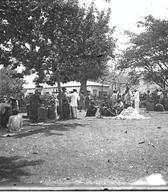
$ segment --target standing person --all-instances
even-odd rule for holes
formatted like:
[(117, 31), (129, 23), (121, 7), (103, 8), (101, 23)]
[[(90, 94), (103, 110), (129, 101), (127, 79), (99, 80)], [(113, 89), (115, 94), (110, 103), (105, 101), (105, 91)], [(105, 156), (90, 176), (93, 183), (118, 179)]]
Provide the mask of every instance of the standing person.
[(8, 121), (11, 113), (11, 106), (9, 104), (5, 103), (0, 103), (0, 128), (7, 128)]
[(70, 108), (68, 99), (66, 91), (66, 88), (64, 87), (62, 87), (62, 105), (63, 119), (65, 120), (70, 119)]
[(159, 104), (163, 104), (163, 101), (164, 95), (162, 90), (159, 90), (158, 92), (158, 96), (159, 100), (158, 98)]
[(85, 110), (86, 112), (88, 108), (90, 103), (90, 93), (91, 92), (87, 91), (87, 95), (85, 97)]
[(79, 96), (76, 89), (73, 89), (73, 93), (69, 94), (69, 95), (71, 99), (70, 103), (72, 115), (72, 119), (77, 119), (77, 110), (78, 104)]
[(154, 105), (158, 104), (159, 103), (159, 99), (160, 97), (158, 93), (159, 91), (157, 88), (152, 94), (153, 99), (154, 101)]
[(13, 97), (10, 97), (10, 98), (9, 102), (12, 108), (12, 110), (15, 109), (19, 110), (18, 100)]
[(18, 114), (18, 110), (16, 109), (15, 108), (12, 112), (12, 114), (9, 118), (8, 125), (7, 125), (9, 132), (14, 131), (19, 131), (22, 127), (23, 123), (22, 116)]
[(35, 90), (35, 94), (33, 94), (30, 98), (30, 105), (31, 115), (31, 119), (33, 123), (37, 123), (38, 121), (38, 114), (39, 108), (41, 104), (41, 99), (40, 98), (39, 91), (37, 90)]
[(134, 92), (134, 107), (137, 111), (139, 114), (139, 102), (140, 100), (139, 95), (139, 91), (135, 89)]
[(55, 113), (55, 120), (58, 120), (58, 111), (59, 105), (59, 101), (57, 97), (58, 95), (56, 91), (53, 96), (54, 97), (54, 101)]
[(132, 106), (133, 102), (133, 95), (129, 87), (127, 85), (126, 90), (124, 96), (125, 104), (125, 108), (129, 108), (127, 107)]
[(114, 107), (117, 102), (118, 96), (117, 90), (113, 90), (112, 97), (111, 95), (112, 103), (112, 107)]

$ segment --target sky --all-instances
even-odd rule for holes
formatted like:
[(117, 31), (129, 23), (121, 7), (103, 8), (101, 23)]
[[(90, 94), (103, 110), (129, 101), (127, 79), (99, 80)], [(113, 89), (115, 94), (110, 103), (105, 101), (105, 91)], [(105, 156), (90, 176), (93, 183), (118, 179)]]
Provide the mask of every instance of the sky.
[[(138, 28), (136, 26), (136, 22), (142, 20), (144, 16), (146, 16), (150, 14), (154, 16), (154, 18), (159, 19), (168, 19), (168, 0), (111, 0), (110, 3), (107, 3), (106, 0), (94, 0), (96, 7), (100, 10), (107, 9), (109, 6), (111, 9), (111, 13), (110, 26), (116, 26), (116, 31), (114, 35), (114, 37), (118, 39), (118, 41), (119, 49), (123, 50), (125, 46), (124, 46), (128, 39), (124, 36), (123, 31), (125, 30), (129, 30), (136, 33), (140, 32)], [(91, 0), (79, 0), (81, 6), (84, 2), (88, 6), (91, 2)]]

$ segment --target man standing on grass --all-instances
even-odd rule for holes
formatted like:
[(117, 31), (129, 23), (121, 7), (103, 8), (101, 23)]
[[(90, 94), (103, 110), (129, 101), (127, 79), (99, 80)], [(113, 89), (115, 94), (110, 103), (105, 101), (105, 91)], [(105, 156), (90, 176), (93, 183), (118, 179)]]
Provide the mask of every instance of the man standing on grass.
[(79, 96), (76, 89), (73, 89), (73, 93), (69, 94), (71, 100), (70, 103), (71, 109), (72, 119), (77, 119), (77, 108), (78, 104)]
[(134, 94), (134, 102), (135, 108), (139, 114), (139, 101), (140, 103), (139, 95), (139, 91), (135, 89)]

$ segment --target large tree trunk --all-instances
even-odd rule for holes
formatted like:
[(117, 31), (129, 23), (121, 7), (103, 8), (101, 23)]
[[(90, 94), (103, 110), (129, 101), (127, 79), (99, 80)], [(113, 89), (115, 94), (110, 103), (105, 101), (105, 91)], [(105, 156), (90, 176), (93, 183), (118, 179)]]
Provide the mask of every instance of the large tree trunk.
[(85, 75), (84, 75), (81, 80), (80, 83), (81, 83), (80, 92), (82, 92), (86, 97), (87, 93), (87, 79)]

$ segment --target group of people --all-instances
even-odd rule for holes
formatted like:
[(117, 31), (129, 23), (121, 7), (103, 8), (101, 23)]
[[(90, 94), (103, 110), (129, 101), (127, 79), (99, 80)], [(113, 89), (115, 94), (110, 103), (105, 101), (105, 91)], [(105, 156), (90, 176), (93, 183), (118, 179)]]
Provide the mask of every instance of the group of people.
[[(63, 117), (62, 117), (64, 120), (72, 118), (70, 119), (77, 119), (77, 111), (79, 99), (80, 99), (76, 89), (74, 89), (69, 93), (66, 92), (66, 88), (64, 87), (63, 86), (62, 91), (61, 103), (62, 105), (62, 113)], [(57, 98), (60, 99), (60, 95), (59, 94)], [(60, 110), (58, 110), (58, 115), (60, 114)], [(59, 106), (58, 109), (60, 109)]]
[[(93, 102), (89, 93), (89, 91), (87, 91), (87, 95), (85, 96), (83, 92), (81, 91), (78, 93), (76, 89), (74, 89), (70, 92), (69, 93), (67, 92), (65, 87), (63, 87), (62, 90), (62, 110), (63, 118), (64, 120), (69, 119), (77, 119), (77, 114), (78, 110), (80, 113), (82, 110), (86, 111), (86, 115), (87, 117), (87, 112), (90, 108), (92, 106)], [(57, 106), (58, 108), (58, 116), (59, 114), (59, 106)], [(57, 98), (59, 99), (59, 94)]]
[(113, 91), (113, 93), (111, 97), (110, 98), (106, 97), (104, 97), (104, 101), (97, 103), (96, 102), (92, 100), (87, 111), (86, 116), (95, 116), (97, 112), (101, 116), (114, 116), (119, 115), (122, 111), (124, 109), (130, 107), (130, 106), (135, 108), (138, 113), (139, 113), (139, 104), (140, 100), (139, 91), (135, 89), (134, 91), (130, 91), (132, 90), (127, 86), (125, 91), (122, 95), (118, 92), (117, 91)]
[[(121, 113), (122, 110), (130, 106), (134, 106), (137, 111), (139, 112), (139, 92), (136, 90), (134, 90), (133, 94), (129, 87), (126, 87), (126, 89), (123, 95), (121, 95), (118, 93), (114, 91), (114, 93), (110, 99), (109, 101), (105, 96), (103, 103), (102, 101), (100, 102), (96, 100), (92, 97), (91, 96), (88, 91), (86, 96), (85, 97), (82, 91), (78, 93), (76, 89), (74, 89), (68, 93), (65, 87), (62, 87), (62, 91), (60, 96), (60, 94), (56, 94), (55, 97), (55, 118), (56, 120), (60, 118), (61, 110), (62, 110), (62, 116), (61, 118), (64, 120), (73, 119), (77, 119), (77, 114), (79, 109), (79, 113), (82, 109), (86, 112), (86, 116), (95, 116), (97, 111), (103, 116), (115, 116)], [(41, 107), (42, 102), (40, 98), (40, 92), (36, 89), (34, 96), (33, 94), (30, 98), (30, 109), (31, 113), (30, 115), (31, 119), (34, 123), (38, 122), (38, 112), (40, 105)]]
[[(149, 110), (160, 111), (168, 110), (168, 91), (166, 90), (158, 89), (156, 89), (153, 91), (148, 90), (147, 93), (144, 93), (140, 95), (141, 99), (141, 102), (144, 107), (146, 107), (147, 111)], [(150, 110), (149, 108), (150, 106)]]
[[(64, 120), (73, 119), (77, 119), (77, 113), (78, 109), (80, 112), (82, 109), (86, 109), (89, 102), (88, 96), (84, 97), (83, 93), (82, 92), (78, 93), (76, 89), (74, 89), (68, 93), (65, 87), (62, 87), (61, 94), (55, 93), (53, 94), (54, 100), (54, 104), (55, 112), (54, 110), (55, 116), (55, 120), (61, 119), (62, 118)], [(28, 115), (33, 123), (37, 123), (39, 120), (39, 116), (38, 118), (40, 108), (44, 105), (43, 101), (42, 101), (40, 93), (37, 89), (33, 95), (29, 97), (29, 106)], [(61, 109), (62, 111), (62, 117), (60, 117), (61, 113)], [(61, 108), (60, 106), (61, 104)]]
[[(100, 116), (116, 116), (120, 114), (124, 110), (131, 106), (139, 113), (140, 99), (140, 95), (139, 91), (135, 89), (132, 91), (128, 85), (122, 95), (120, 92), (114, 91), (111, 97), (105, 96), (103, 100), (96, 100), (93, 96), (92, 98), (88, 91), (86, 96), (84, 96), (83, 92), (79, 92), (75, 89), (68, 93), (65, 87), (62, 87), (61, 95), (57, 93), (54, 98), (54, 105), (55, 119), (58, 120), (60, 116), (62, 110), (62, 120), (73, 119), (77, 119), (78, 111), (84, 110), (86, 112), (86, 116), (96, 116), (97, 113)], [(21, 129), (23, 124), (22, 118), (19, 114), (19, 109), (17, 100), (13, 98), (7, 99), (5, 96), (4, 99), (0, 104), (0, 128), (6, 128), (10, 131), (16, 131)], [(40, 93), (37, 89), (33, 95), (29, 98), (29, 102), (30, 106), (29, 105), (28, 115), (33, 123), (39, 123), (39, 110), (43, 103), (41, 99)], [(145, 97), (145, 102), (151, 100), (151, 97), (155, 102), (155, 104), (164, 104), (164, 98), (168, 98), (168, 94), (159, 90), (157, 90), (151, 94), (149, 90)], [(61, 103), (62, 107), (59, 107)]]

